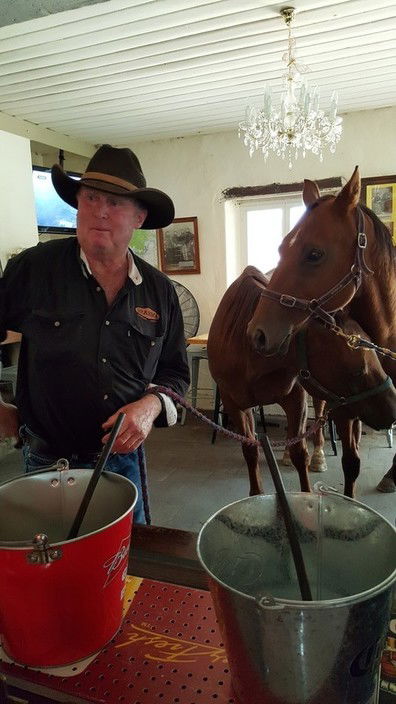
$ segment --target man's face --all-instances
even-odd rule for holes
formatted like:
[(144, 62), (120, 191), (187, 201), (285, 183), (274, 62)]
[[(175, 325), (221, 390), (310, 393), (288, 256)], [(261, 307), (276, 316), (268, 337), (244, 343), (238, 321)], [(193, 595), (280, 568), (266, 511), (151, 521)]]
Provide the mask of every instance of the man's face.
[(133, 231), (143, 225), (147, 212), (140, 205), (128, 197), (102, 192), (82, 185), (77, 195), (78, 204), (77, 219), (77, 237), (81, 247), (87, 255), (108, 256), (117, 256), (124, 255), (130, 241)]

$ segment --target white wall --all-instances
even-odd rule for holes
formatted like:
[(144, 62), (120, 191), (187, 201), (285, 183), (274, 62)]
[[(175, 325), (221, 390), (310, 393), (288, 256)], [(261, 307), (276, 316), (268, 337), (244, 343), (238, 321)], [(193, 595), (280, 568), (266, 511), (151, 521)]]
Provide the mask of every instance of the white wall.
[(306, 178), (315, 179), (339, 176), (349, 178), (355, 165), (359, 164), (362, 177), (392, 174), (396, 173), (396, 141), (395, 137), (396, 107), (378, 110), (352, 113), (344, 116), (343, 136), (334, 155), (326, 153), (323, 163), (311, 155), (299, 159), (290, 171), (287, 164), (272, 155), (265, 165), (261, 154), (255, 154), (251, 159), (247, 150), (237, 135), (237, 128), (231, 132), (134, 144), (130, 145), (141, 161), (148, 185), (165, 190), (174, 200), (176, 208), (176, 217), (197, 216), (198, 220), (201, 266), (201, 275), (171, 275), (187, 287), (197, 299), (201, 314), (200, 332), (206, 332), (226, 285), (225, 210), (222, 195), (223, 189), (236, 186), (263, 185), (279, 182), (288, 183), (302, 180)]
[(0, 250), (0, 260), (4, 268), (10, 252), (36, 244), (38, 240), (33, 192), (30, 149), (30, 141), (26, 138), (14, 135), (0, 130), (0, 150), (2, 167), (0, 171), (0, 201), (1, 223)]

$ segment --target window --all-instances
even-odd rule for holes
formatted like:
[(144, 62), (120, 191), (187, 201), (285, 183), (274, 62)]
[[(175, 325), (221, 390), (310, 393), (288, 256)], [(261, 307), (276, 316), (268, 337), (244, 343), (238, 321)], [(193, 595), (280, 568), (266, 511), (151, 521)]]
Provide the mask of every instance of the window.
[[(305, 210), (302, 199), (303, 181), (289, 184), (273, 184), (258, 186), (231, 187), (223, 191), (224, 202), (225, 226), (226, 281), (227, 287), (236, 279), (247, 265), (253, 265), (265, 273), (272, 272), (279, 260), (278, 250), (283, 238), (294, 226)], [(342, 177), (332, 177), (316, 181), (322, 195), (337, 193), (342, 185)]]
[(240, 202), (241, 212), (241, 260), (242, 268), (250, 264), (260, 269), (264, 274), (275, 268), (279, 260), (278, 250), (283, 238), (293, 227), (304, 212), (305, 207), (301, 200), (301, 195), (297, 198), (295, 194), (291, 197), (250, 199)]

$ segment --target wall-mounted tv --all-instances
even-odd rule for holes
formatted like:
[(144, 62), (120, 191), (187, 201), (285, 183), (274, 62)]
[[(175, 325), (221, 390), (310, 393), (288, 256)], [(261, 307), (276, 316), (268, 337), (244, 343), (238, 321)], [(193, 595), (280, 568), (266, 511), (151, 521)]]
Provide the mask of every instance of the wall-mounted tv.
[[(39, 233), (76, 234), (76, 217), (77, 211), (62, 200), (58, 195), (53, 186), (51, 178), (51, 169), (45, 167), (33, 166), (33, 186), (38, 229)], [(68, 175), (78, 180), (82, 176), (80, 174), (68, 171)]]

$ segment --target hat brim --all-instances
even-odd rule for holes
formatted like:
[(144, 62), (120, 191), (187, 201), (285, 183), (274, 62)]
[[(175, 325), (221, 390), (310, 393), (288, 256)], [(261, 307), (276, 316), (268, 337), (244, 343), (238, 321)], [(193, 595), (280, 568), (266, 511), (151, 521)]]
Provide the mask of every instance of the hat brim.
[(68, 204), (77, 209), (78, 208), (77, 193), (82, 184), (100, 191), (124, 196), (137, 199), (147, 210), (147, 215), (145, 220), (140, 229), (153, 229), (165, 227), (173, 221), (175, 214), (174, 206), (170, 197), (159, 189), (149, 188), (138, 188), (133, 191), (129, 191), (117, 185), (103, 181), (98, 181), (91, 179), (85, 179), (77, 180), (67, 175), (59, 165), (55, 164), (52, 168), (51, 174), (54, 187), (59, 196)]

